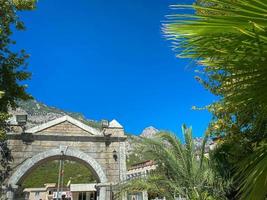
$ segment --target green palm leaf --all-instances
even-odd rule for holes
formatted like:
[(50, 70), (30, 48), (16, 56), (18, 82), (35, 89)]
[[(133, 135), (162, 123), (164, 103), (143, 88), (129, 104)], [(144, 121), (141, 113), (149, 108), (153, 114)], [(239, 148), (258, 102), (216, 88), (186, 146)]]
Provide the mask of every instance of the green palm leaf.
[[(214, 12), (217, 14), (211, 15), (172, 15), (169, 24), (164, 25), (164, 30), (168, 38), (175, 41), (174, 46), (176, 50), (180, 48), (184, 50), (178, 55), (184, 57), (198, 59), (203, 66), (206, 72), (215, 73), (222, 71), (230, 72), (224, 75), (228, 82), (231, 81), (231, 88), (227, 87), (225, 90), (221, 89), (219, 93), (224, 95), (226, 99), (237, 104), (249, 102), (250, 97), (247, 95), (242, 95), (244, 91), (249, 90), (252, 98), (256, 101), (267, 103), (267, 98), (263, 98), (263, 94), (267, 95), (267, 78), (266, 74), (267, 68), (266, 62), (267, 52), (267, 8), (266, 1), (259, 1), (246, 0), (242, 1), (218, 0), (210, 0), (209, 3), (218, 5), (216, 7), (212, 6), (207, 7), (195, 5), (191, 6), (183, 6), (186, 8), (192, 8), (201, 13)], [(236, 100), (232, 95), (233, 88), (240, 88), (242, 82), (242, 90)], [(217, 81), (215, 78), (208, 75), (213, 81)], [(226, 85), (225, 81), (219, 80), (222, 84)], [(239, 71), (238, 78), (234, 73)], [(182, 6), (173, 6), (177, 8)], [(253, 75), (256, 78), (252, 79)]]
[(267, 194), (267, 189), (266, 191), (267, 185), (267, 142), (259, 147), (249, 156), (240, 163), (239, 168), (239, 172), (237, 176), (238, 179), (241, 179), (240, 193), (241, 197), (240, 199), (244, 200), (249, 199), (255, 199), (264, 200)]
[(205, 139), (200, 152), (196, 153), (192, 135), (192, 128), (188, 128), (184, 125), (182, 129), (185, 140), (184, 144), (174, 135), (168, 132), (161, 132), (157, 134), (155, 138), (150, 139), (142, 138), (140, 148), (147, 154), (151, 154), (157, 164), (157, 169), (145, 178), (136, 179), (129, 181), (122, 185), (122, 191), (133, 192), (148, 190), (146, 191), (154, 193), (161, 195), (163, 194), (168, 199), (174, 199), (175, 196), (181, 195), (186, 198), (194, 200), (205, 199), (223, 199), (223, 192), (220, 180), (214, 172), (211, 167), (208, 159), (204, 157)]
[[(215, 134), (227, 135), (232, 134), (232, 127), (240, 127), (240, 132), (250, 132), (260, 138), (267, 134), (263, 131), (266, 126), (267, 106), (267, 0), (202, 0), (193, 6), (184, 5), (171, 6), (175, 9), (193, 9), (195, 14), (174, 14), (168, 17), (169, 21), (163, 26), (167, 39), (172, 40), (174, 49), (179, 57), (190, 58), (197, 61), (199, 71), (203, 74), (198, 79), (202, 84), (214, 94), (222, 98), (219, 102), (214, 104), (209, 107), (213, 111), (216, 122), (211, 124), (212, 130)], [(241, 167), (238, 174), (241, 179), (240, 193), (243, 199), (264, 199), (267, 190), (263, 190), (259, 185), (264, 185), (266, 188), (267, 167), (264, 150), (260, 148), (242, 162), (243, 168)], [(222, 128), (228, 124), (230, 128), (227, 129)]]

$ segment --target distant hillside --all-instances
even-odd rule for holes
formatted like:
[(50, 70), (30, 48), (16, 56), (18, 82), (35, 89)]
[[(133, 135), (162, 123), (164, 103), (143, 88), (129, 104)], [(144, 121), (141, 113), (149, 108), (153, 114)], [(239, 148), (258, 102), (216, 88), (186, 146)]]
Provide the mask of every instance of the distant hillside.
[(126, 144), (126, 150), (127, 160), (126, 165), (127, 163), (127, 168), (131, 167), (134, 164), (148, 160), (152, 159), (152, 157), (151, 156), (144, 153), (145, 152), (140, 152), (139, 153), (140, 149), (139, 147), (138, 149), (139, 141), (141, 138), (141, 137), (146, 138), (152, 138), (160, 131), (152, 126), (148, 126), (150, 127), (145, 128), (139, 136), (132, 135), (128, 135), (127, 141)]
[[(43, 164), (33, 171), (25, 180), (22, 184), (23, 188), (38, 187), (43, 187), (45, 183), (57, 183), (58, 180), (59, 162), (58, 160), (54, 161), (51, 161)], [(64, 164), (64, 185), (66, 185), (71, 178), (71, 183), (91, 183), (96, 182), (96, 181), (91, 171), (82, 164), (76, 162), (70, 161), (65, 161)]]
[[(47, 122), (65, 115), (68, 115), (92, 127), (99, 129), (101, 129), (101, 123), (97, 121), (87, 119), (80, 113), (73, 112), (69, 112), (50, 106), (48, 106), (35, 100), (30, 100), (26, 101), (18, 101), (17, 103), (19, 107), (18, 107), (17, 111), (21, 112), (25, 111), (28, 115), (28, 126), (31, 127)], [(15, 111), (11, 111), (11, 113), (13, 112)]]

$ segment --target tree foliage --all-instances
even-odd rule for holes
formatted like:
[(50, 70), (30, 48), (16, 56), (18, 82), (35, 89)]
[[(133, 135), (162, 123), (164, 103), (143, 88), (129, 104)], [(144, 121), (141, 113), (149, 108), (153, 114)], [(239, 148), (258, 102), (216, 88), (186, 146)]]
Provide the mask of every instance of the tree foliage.
[(203, 199), (215, 200), (224, 199), (224, 184), (218, 175), (214, 172), (208, 157), (204, 157), (204, 149), (206, 140), (204, 140), (202, 148), (200, 152), (196, 153), (192, 137), (192, 129), (183, 126), (183, 132), (185, 139), (185, 144), (184, 144), (172, 134), (167, 132), (162, 132), (158, 133), (156, 138), (152, 139), (142, 138), (140, 148), (147, 154), (151, 154), (151, 156), (157, 164), (157, 169), (146, 177), (137, 178), (125, 183), (122, 191), (134, 192), (146, 190), (151, 193), (157, 194), (160, 196), (164, 196), (168, 199), (173, 199), (180, 195), (188, 199), (205, 200)]
[[(220, 145), (213, 156), (221, 173), (231, 178), (236, 174), (241, 178), (236, 180), (233, 191), (238, 193), (240, 199), (252, 199), (247, 191), (257, 194), (253, 199), (263, 199), (267, 192), (259, 186), (263, 180), (267, 181), (267, 175), (266, 168), (267, 164), (266, 159), (256, 159), (260, 148), (263, 152), (266, 146), (267, 130), (267, 39), (267, 21), (266, 17), (267, 11), (267, 2), (263, 0), (199, 0), (196, 4), (183, 6), (179, 5), (172, 6), (176, 9), (185, 8), (194, 9), (194, 14), (176, 14), (169, 16), (170, 22), (163, 28), (168, 38), (174, 41), (174, 49), (178, 52), (178, 56), (196, 60), (198, 65), (196, 70), (200, 75), (196, 78), (200, 82), (209, 90), (220, 98), (219, 101), (207, 107), (213, 114), (213, 119), (209, 127), (209, 133), (223, 138)], [(241, 159), (243, 164), (239, 165)], [(260, 166), (263, 168), (256, 168)]]
[(266, 179), (267, 169), (266, 165), (267, 163), (267, 142), (263, 141), (260, 145), (255, 148), (254, 151), (239, 163), (239, 172), (236, 176), (236, 178), (241, 179), (240, 182), (241, 182), (240, 187), (241, 188), (240, 193), (241, 199), (266, 199), (266, 193), (267, 183)]
[[(240, 106), (244, 109), (249, 105), (254, 104), (267, 105), (267, 95), (266, 91), (267, 83), (267, 59), (267, 42), (266, 33), (267, 21), (265, 16), (267, 8), (264, 1), (255, 0), (237, 1), (234, 3), (229, 0), (210, 0), (209, 6), (200, 6), (196, 5), (183, 7), (189, 7), (201, 11), (211, 11), (216, 12), (216, 15), (204, 15), (200, 14), (192, 15), (172, 15), (173, 22), (165, 26), (165, 31), (169, 38), (175, 41), (179, 45), (174, 47), (177, 49), (182, 47), (183, 51), (178, 55), (181, 57), (192, 58), (197, 60), (201, 70), (205, 74), (205, 78), (199, 80), (213, 93), (223, 97), (225, 102), (224, 106), (229, 106), (236, 111), (240, 111)], [(172, 6), (179, 9), (182, 6)], [(218, 5), (226, 8), (222, 10)], [(217, 6), (212, 6), (214, 2)]]
[(0, 0), (0, 14), (1, 12), (0, 21), (0, 42), (1, 40), (0, 49), (0, 91), (4, 92), (4, 94), (0, 100), (0, 112), (7, 112), (9, 106), (16, 107), (16, 100), (21, 99), (25, 100), (30, 98), (26, 91), (26, 85), (22, 85), (21, 82), (30, 78), (30, 73), (25, 71), (26, 66), (25, 60), (29, 57), (24, 50), (15, 53), (12, 49), (12, 45), (14, 45), (15, 41), (11, 39), (12, 32), (14, 29), (19, 30), (24, 30), (24, 26), (23, 22), (18, 19), (17, 11), (29, 9), (34, 9), (34, 1), (26, 0), (18, 0), (14, 1), (6, 0)]
[(2, 182), (8, 174), (9, 168), (9, 162), (11, 158), (10, 152), (7, 147), (5, 134), (7, 130), (6, 120), (8, 119), (8, 109), (16, 107), (16, 100), (20, 99), (25, 100), (31, 98), (29, 94), (27, 94), (26, 89), (26, 85), (23, 85), (22, 82), (30, 78), (30, 73), (26, 71), (27, 64), (26, 64), (25, 60), (29, 57), (24, 50), (18, 51), (20, 52), (15, 52), (12, 47), (15, 45), (15, 41), (11, 39), (12, 34), (14, 30), (24, 30), (25, 28), (23, 22), (19, 18), (17, 14), (18, 11), (26, 10), (30, 10), (34, 8), (35, 4), (35, 0), (0, 0), (0, 134), (1, 168), (1, 176), (0, 181)]

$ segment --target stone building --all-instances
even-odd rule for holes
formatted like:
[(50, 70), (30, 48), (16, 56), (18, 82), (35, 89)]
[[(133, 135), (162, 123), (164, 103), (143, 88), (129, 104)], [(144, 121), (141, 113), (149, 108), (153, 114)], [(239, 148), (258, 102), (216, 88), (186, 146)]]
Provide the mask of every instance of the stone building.
[(98, 200), (110, 200), (112, 195), (110, 191), (111, 185), (117, 184), (126, 179), (126, 167), (125, 144), (126, 138), (123, 127), (115, 120), (105, 124), (102, 130), (95, 129), (69, 116), (64, 116), (37, 126), (31, 128), (25, 129), (26, 118), (22, 116), (17, 116), (17, 120), (13, 120), (11, 124), (11, 130), (8, 134), (8, 145), (12, 152), (13, 160), (11, 167), (11, 174), (1, 187), (6, 191), (7, 199), (12, 200), (16, 199), (16, 191), (28, 174), (41, 164), (50, 160), (63, 159), (73, 160), (82, 163), (92, 171), (96, 178), (98, 183), (96, 185)]

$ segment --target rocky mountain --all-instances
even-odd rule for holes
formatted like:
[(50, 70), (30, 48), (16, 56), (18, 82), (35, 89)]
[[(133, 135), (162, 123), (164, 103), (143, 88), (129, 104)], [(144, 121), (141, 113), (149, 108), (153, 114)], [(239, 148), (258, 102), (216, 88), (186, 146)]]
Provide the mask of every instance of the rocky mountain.
[(127, 151), (126, 154), (129, 155), (134, 152), (135, 148), (136, 148), (136, 144), (139, 138), (140, 140), (140, 137), (147, 138), (152, 138), (156, 135), (155, 134), (159, 132), (160, 131), (152, 126), (148, 126), (150, 127), (145, 128), (139, 136), (133, 135), (128, 134), (128, 139), (126, 143), (126, 147)]
[(150, 127), (145, 128), (140, 135), (142, 137), (149, 138), (153, 138), (155, 135), (156, 134), (160, 131), (152, 126), (148, 126)]

